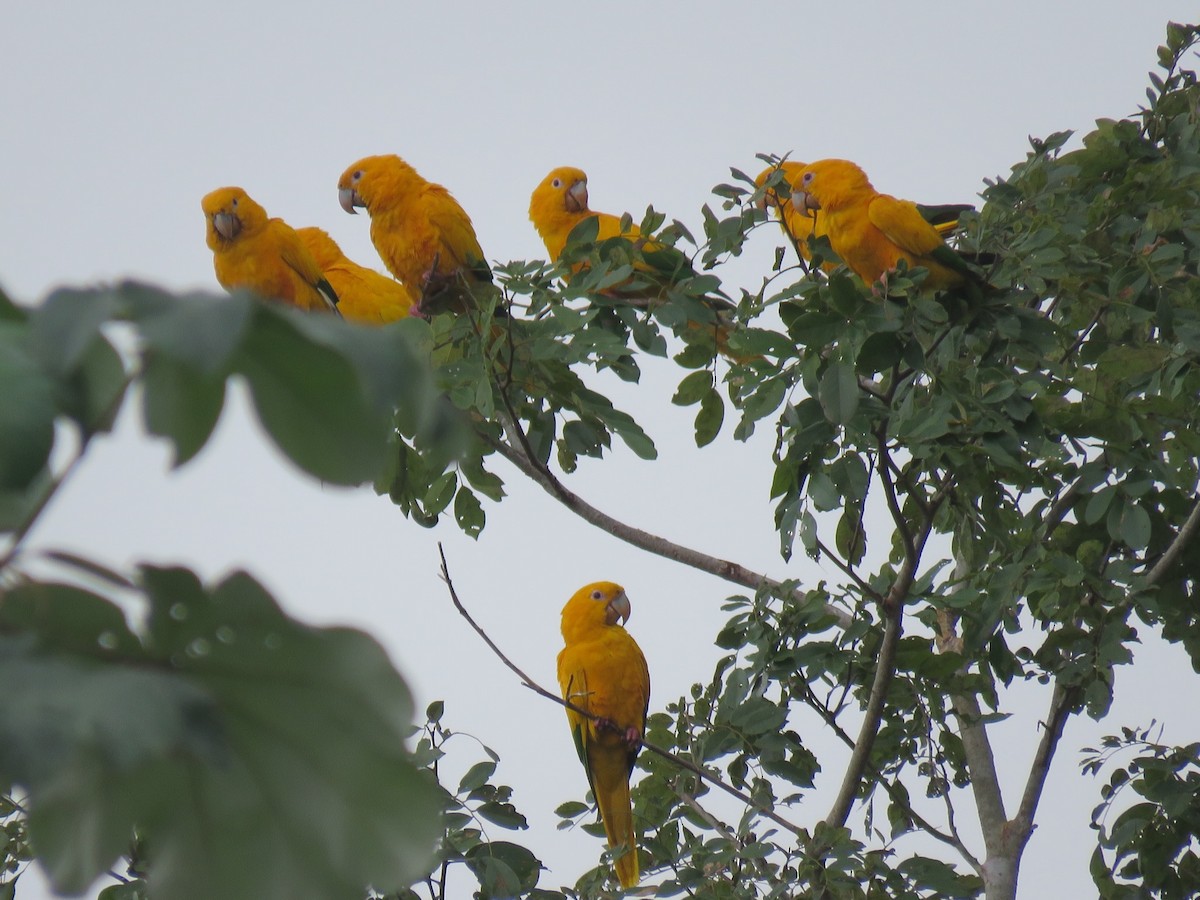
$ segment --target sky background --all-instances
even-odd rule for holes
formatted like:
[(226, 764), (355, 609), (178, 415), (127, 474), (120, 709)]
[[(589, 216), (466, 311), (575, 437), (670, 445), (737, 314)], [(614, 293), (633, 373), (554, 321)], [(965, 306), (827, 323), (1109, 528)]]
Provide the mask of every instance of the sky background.
[[(759, 152), (855, 159), (882, 191), (928, 203), (973, 202), (984, 184), (1024, 158), (1029, 138), (1136, 113), (1168, 20), (1187, 21), (1197, 10), (1184, 2), (1078, 2), (793, 4), (700, 2), (651, 4), (211, 3), (12, 4), (0, 35), (0, 285), (19, 302), (35, 303), (54, 287), (134, 277), (175, 289), (217, 289), (199, 199), (214, 187), (235, 183), (292, 226), (321, 225), (355, 261), (380, 268), (364, 216), (348, 217), (337, 207), (336, 180), (347, 164), (367, 154), (398, 152), (428, 178), (447, 185), (470, 214), (490, 260), (541, 258), (545, 251), (527, 217), (529, 193), (552, 167), (571, 164), (587, 170), (592, 207), (639, 218), (649, 203), (700, 232), (700, 209), (734, 166), (754, 175)], [(578, 587), (597, 578), (621, 582), (634, 604), (630, 629), (649, 657), (656, 711), (711, 675), (728, 584), (642, 553), (586, 526), (502, 463), (510, 497), (486, 508), (489, 525), (476, 543), (448, 525), (424, 531), (371, 491), (332, 488), (299, 475), (265, 438), (238, 390), (199, 459), (172, 473), (167, 446), (144, 437), (135, 402), (50, 506), (30, 546), (65, 548), (113, 565), (184, 563), (213, 580), (236, 568), (249, 568), (299, 619), (362, 626), (384, 643), (423, 705), (444, 697), (448, 726), (473, 734), (502, 754), (498, 780), (511, 784), (533, 830), (516, 836), (547, 864), (543, 887), (570, 884), (599, 857), (601, 842), (579, 831), (556, 832), (553, 808), (586, 790), (561, 711), (520, 687), (453, 611), (437, 575), (437, 542), (443, 540), (459, 594), (488, 632), (531, 676), (552, 687), (561, 606)], [(770, 426), (743, 445), (724, 435), (702, 453), (692, 445), (691, 414), (667, 402), (682, 372), (648, 360), (642, 386), (616, 395), (658, 442), (660, 461), (644, 464), (620, 447), (604, 464), (586, 460), (568, 485), (622, 520), (779, 578), (835, 579), (837, 570), (800, 557), (785, 565), (772, 527)], [(1119, 673), (1116, 705), (1108, 722), (1070, 721), (1022, 870), (1021, 897), (1090, 895), (1088, 818), (1100, 785), (1078, 773), (1079, 749), (1104, 734), (1166, 718), (1168, 743), (1196, 740), (1200, 722), (1163, 685), (1195, 683), (1185, 659), (1146, 634), (1138, 665)], [(1048, 696), (1024, 689), (1010, 697), (1014, 717), (994, 730), (1007, 802), (1016, 804)], [(729, 287), (756, 287), (780, 242), (778, 230), (763, 230), (722, 274)], [(830, 763), (812, 797), (785, 815), (809, 828), (824, 815), (841, 770)], [(832, 739), (798, 712), (792, 720), (820, 756)], [(18, 898), (40, 898), (44, 890), (33, 871), (22, 878)], [(456, 763), (464, 769), (482, 756), (463, 738)], [(451, 893), (467, 896), (469, 875), (461, 874)]]

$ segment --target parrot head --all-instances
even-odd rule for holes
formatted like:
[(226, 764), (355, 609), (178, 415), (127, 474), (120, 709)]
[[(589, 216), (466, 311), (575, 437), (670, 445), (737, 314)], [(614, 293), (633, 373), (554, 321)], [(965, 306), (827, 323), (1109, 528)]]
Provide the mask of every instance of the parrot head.
[[(760, 188), (764, 187), (773, 174), (778, 171), (783, 173), (783, 181), (790, 189), (796, 178), (805, 167), (804, 163), (791, 160), (785, 160), (776, 165), (770, 166), (763, 170), (755, 179), (756, 186)], [(781, 210), (786, 208), (791, 203), (789, 198), (780, 196), (776, 188), (772, 187), (765, 190), (762, 196), (757, 202), (757, 206), (764, 211), (770, 206)]]
[(600, 581), (581, 587), (567, 603), (562, 612), (562, 630), (569, 643), (573, 634), (603, 626), (615, 626), (627, 622), (631, 615), (631, 605), (623, 587), (612, 582)]
[(246, 194), (242, 188), (230, 186), (217, 189), (204, 196), (201, 203), (207, 222), (207, 241), (211, 248), (230, 244), (245, 231), (251, 231), (266, 223), (267, 217), (265, 210)]
[(409, 190), (422, 181), (414, 170), (399, 156), (391, 154), (365, 157), (350, 165), (338, 180), (338, 202), (347, 213), (354, 214), (357, 208), (366, 208), (370, 214), (372, 207), (391, 202), (403, 202)]
[(530, 217), (536, 224), (540, 219), (546, 219), (556, 214), (567, 213), (576, 214), (588, 212), (587, 177), (583, 170), (573, 167), (560, 167), (551, 171), (535, 189), (531, 196)]
[(794, 204), (800, 208), (813, 210), (838, 208), (855, 194), (873, 191), (872, 187), (864, 171), (858, 166), (850, 161), (838, 159), (824, 159), (810, 164), (803, 169), (792, 184)]

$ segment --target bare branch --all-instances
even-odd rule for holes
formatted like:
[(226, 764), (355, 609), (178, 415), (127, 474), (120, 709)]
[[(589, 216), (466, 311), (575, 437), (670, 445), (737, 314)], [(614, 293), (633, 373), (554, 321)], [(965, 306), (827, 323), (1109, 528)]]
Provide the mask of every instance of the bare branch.
[[(521, 471), (557, 499), (568, 509), (589, 523), (634, 546), (664, 558), (690, 566), (751, 590), (757, 590), (764, 586), (778, 593), (783, 591), (780, 582), (735, 563), (680, 545), (656, 535), (626, 524), (599, 510), (568, 489), (547, 469), (514, 447), (485, 435), (480, 437)], [(825, 604), (824, 611), (844, 629), (850, 626), (852, 618), (848, 613), (830, 604)], [(805, 600), (803, 592), (795, 591), (791, 594), (798, 600)]]
[(902, 632), (902, 610), (898, 608), (893, 612), (888, 612), (882, 644), (879, 649), (875, 677), (861, 727), (837, 797), (824, 822), (838, 828), (843, 827), (848, 817), (869, 762), (870, 752), (881, 721), (887, 693), (894, 671), (897, 649)]
[(1168, 548), (1145, 577), (1144, 586), (1151, 586), (1160, 581), (1174, 564), (1200, 528), (1200, 498), (1197, 498), (1191, 513)]
[(1056, 681), (1046, 719), (1043, 725), (1043, 733), (1032, 762), (1029, 775), (1016, 817), (1015, 837), (1022, 846), (1032, 833), (1033, 819), (1057, 745), (1071, 711), (1067, 702), (1068, 690)]
[[(443, 547), (439, 542), (439, 553), (441, 560), (441, 578), (447, 586), (452, 602), (458, 611), (501, 661), (518, 676), (524, 686), (541, 696), (592, 721), (598, 721), (599, 717), (540, 686), (511, 661), (469, 614), (460, 600), (452, 583)], [(667, 750), (643, 740), (641, 745), (644, 749), (672, 762), (677, 766), (691, 772), (714, 787), (718, 787), (736, 798), (761, 815), (805, 841), (805, 832), (746, 794), (721, 780), (701, 767)]]
[[(1007, 822), (1002, 793), (989, 737), (982, 721), (982, 711), (975, 696), (967, 694), (954, 694), (951, 699), (954, 712), (959, 721), (961, 738), (986, 850), (989, 858), (1003, 851), (1003, 836)], [(943, 632), (938, 639), (939, 648), (962, 653), (962, 641), (953, 631), (951, 619), (938, 616)], [(954, 583), (961, 584), (966, 576), (967, 562), (960, 556), (956, 561)]]

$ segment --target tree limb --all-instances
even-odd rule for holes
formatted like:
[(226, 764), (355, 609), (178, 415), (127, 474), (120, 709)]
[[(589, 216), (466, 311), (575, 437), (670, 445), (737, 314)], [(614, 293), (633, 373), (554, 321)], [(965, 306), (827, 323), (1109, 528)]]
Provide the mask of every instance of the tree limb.
[(883, 639), (878, 653), (875, 677), (861, 727), (837, 797), (825, 819), (825, 823), (839, 829), (844, 826), (869, 763), (870, 752), (881, 721), (888, 688), (894, 674), (896, 653), (902, 632), (902, 614), (899, 608), (892, 612), (888, 612)]
[(1144, 585), (1148, 587), (1153, 585), (1160, 581), (1174, 564), (1192, 539), (1200, 529), (1200, 498), (1197, 498), (1191, 513), (1167, 549), (1158, 560), (1151, 570), (1145, 576)]
[[(751, 590), (763, 587), (782, 593), (780, 582), (735, 563), (680, 545), (656, 535), (626, 524), (601, 511), (568, 489), (551, 472), (517, 449), (482, 433), (480, 437), (523, 473), (583, 520), (640, 549), (713, 575)], [(824, 610), (844, 629), (850, 626), (852, 618), (848, 613), (830, 604), (824, 604)], [(802, 602), (805, 598), (801, 591), (791, 591), (791, 595)]]

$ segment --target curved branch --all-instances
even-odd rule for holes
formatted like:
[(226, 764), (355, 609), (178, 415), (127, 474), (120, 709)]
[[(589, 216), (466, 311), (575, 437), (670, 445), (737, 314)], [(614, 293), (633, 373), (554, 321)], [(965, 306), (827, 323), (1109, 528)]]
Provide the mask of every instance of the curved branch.
[[(481, 433), (481, 438), (523, 473), (583, 520), (638, 548), (670, 560), (695, 568), (751, 590), (766, 587), (778, 593), (784, 593), (780, 582), (730, 561), (724, 560), (678, 544), (620, 521), (596, 508), (562, 484), (550, 471), (510, 445)], [(850, 626), (852, 618), (848, 613), (830, 604), (824, 604), (824, 610), (844, 629)], [(792, 596), (801, 602), (805, 599), (801, 591), (791, 591)]]
[[(490, 637), (473, 619), (460, 600), (452, 583), (443, 547), (439, 542), (438, 548), (441, 561), (440, 577), (447, 586), (452, 602), (457, 610), (494, 653), (521, 681), (523, 685), (537, 694), (592, 721), (598, 721), (600, 717), (543, 688), (529, 677), (504, 654)], [(719, 788), (733, 796), (761, 815), (805, 841), (807, 836), (803, 829), (791, 823), (746, 794), (721, 780), (699, 766), (665, 749), (643, 740), (640, 744), (644, 749), (672, 762), (677, 766), (691, 772), (714, 787)]]

